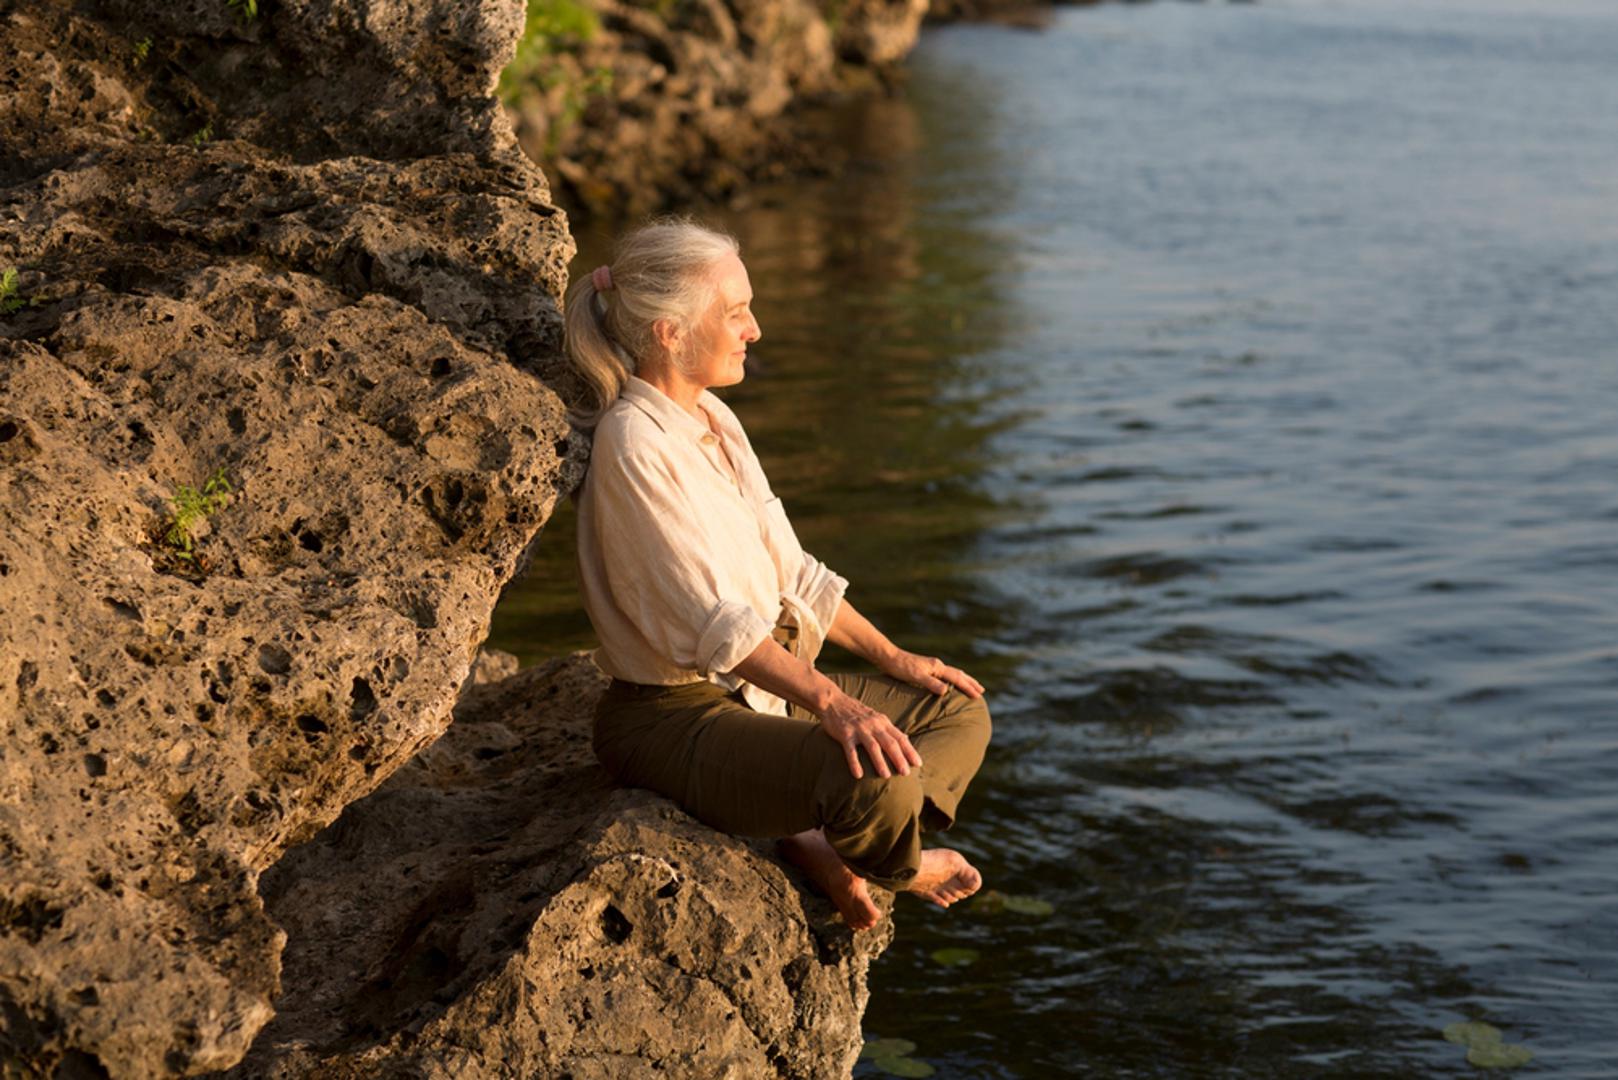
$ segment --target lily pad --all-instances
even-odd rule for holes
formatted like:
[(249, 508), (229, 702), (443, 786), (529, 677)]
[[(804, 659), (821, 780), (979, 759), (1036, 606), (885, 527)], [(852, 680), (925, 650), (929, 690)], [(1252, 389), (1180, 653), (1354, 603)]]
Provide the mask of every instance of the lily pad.
[(1467, 1053), (1467, 1062), (1478, 1068), (1504, 1069), (1517, 1068), (1530, 1062), (1535, 1055), (1525, 1047), (1519, 1044), (1509, 1044), (1499, 1043), (1473, 1047)]
[(908, 1040), (900, 1038), (878, 1038), (865, 1041), (859, 1055), (860, 1059), (865, 1060), (908, 1055), (916, 1050), (916, 1044)]
[(1450, 1042), (1467, 1046), (1467, 1063), (1480, 1068), (1503, 1069), (1517, 1068), (1533, 1060), (1533, 1053), (1522, 1045), (1504, 1043), (1501, 1030), (1480, 1021), (1465, 1021), (1449, 1024), (1443, 1030), (1443, 1037)]
[(1479, 1021), (1463, 1021), (1447, 1025), (1443, 1030), (1443, 1037), (1450, 1042), (1472, 1047), (1502, 1044), (1503, 1040), (1502, 1033), (1492, 1025)]
[(1036, 917), (1046, 917), (1054, 913), (1056, 907), (1049, 902), (1034, 896), (1008, 894), (995, 890), (988, 890), (977, 895), (972, 902), (971, 909), (976, 913), (986, 915), (997, 915), (1004, 911)]
[(971, 910), (977, 913), (989, 915), (997, 914), (1005, 909), (1006, 894), (991, 889), (979, 893), (971, 902)]
[(878, 1069), (892, 1076), (907, 1078), (926, 1078), (935, 1075), (935, 1068), (927, 1062), (900, 1055), (875, 1058), (872, 1062)]
[(934, 950), (930, 955), (934, 962), (944, 966), (957, 966), (964, 967), (976, 962), (980, 954), (976, 949), (958, 947), (947, 947)]
[(1046, 917), (1052, 915), (1055, 910), (1055, 906), (1049, 902), (1034, 896), (1006, 895), (1003, 900), (1004, 909), (1020, 914), (1037, 917)]

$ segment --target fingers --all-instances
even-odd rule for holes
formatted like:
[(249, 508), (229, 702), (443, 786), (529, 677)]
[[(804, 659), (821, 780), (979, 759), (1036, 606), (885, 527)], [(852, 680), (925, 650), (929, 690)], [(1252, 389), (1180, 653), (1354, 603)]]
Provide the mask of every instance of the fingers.
[(872, 762), (876, 775), (881, 778), (888, 778), (891, 773), (885, 753), (885, 749), (876, 732), (872, 732), (865, 736), (863, 744)]
[(905, 734), (890, 724), (884, 734), (884, 751), (894, 770), (901, 775), (908, 775), (915, 762), (911, 761), (914, 751)]
[(863, 744), (873, 764), (877, 776), (887, 778), (894, 774), (908, 775), (910, 765), (900, 741), (904, 734), (894, 727), (883, 717), (882, 722), (864, 735)]
[(887, 716), (850, 698), (853, 708), (848, 712), (838, 709), (822, 717), (822, 732), (842, 746), (850, 774), (856, 779), (863, 778), (864, 770), (859, 759), (859, 751), (863, 748), (870, 760), (874, 774), (880, 778), (909, 774), (911, 770), (922, 766), (922, 758), (904, 731), (895, 726)]
[(904, 758), (914, 770), (921, 768), (921, 751), (916, 750), (916, 746), (911, 745), (911, 741), (906, 733), (900, 731), (900, 744), (904, 749)]
[(962, 671), (961, 674), (967, 680), (970, 685), (970, 692), (976, 697), (981, 698), (985, 693), (985, 688), (981, 682)]
[(951, 686), (958, 688), (972, 698), (981, 698), (985, 692), (982, 684), (959, 668), (942, 666), (934, 681), (944, 684), (943, 689), (930, 688), (936, 694), (942, 694)]
[(921, 758), (905, 733), (894, 726), (883, 716), (876, 714), (879, 723), (865, 729), (850, 731), (841, 741), (851, 775), (857, 779), (864, 777), (858, 751), (862, 747), (871, 761), (875, 775), (880, 778), (888, 778), (895, 774), (908, 775), (913, 768), (921, 767)]
[(984, 688), (980, 682), (961, 669), (947, 665), (940, 658), (914, 656), (913, 674), (906, 676), (907, 680), (938, 696), (943, 696), (954, 686), (973, 698), (983, 698)]
[(845, 755), (851, 774), (855, 779), (863, 778), (863, 771), (859, 761), (856, 745), (852, 738), (848, 738), (843, 744)]

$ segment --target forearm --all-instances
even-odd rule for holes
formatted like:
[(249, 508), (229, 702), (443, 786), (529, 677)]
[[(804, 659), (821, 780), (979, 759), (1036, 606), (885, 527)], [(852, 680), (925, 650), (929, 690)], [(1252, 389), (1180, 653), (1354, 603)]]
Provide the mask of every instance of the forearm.
[(788, 701), (801, 706), (818, 716), (823, 715), (838, 693), (837, 686), (808, 662), (793, 655), (781, 646), (774, 637), (766, 637), (751, 653), (735, 666), (733, 672), (749, 682)]
[(898, 647), (853, 607), (844, 597), (825, 635), (828, 640), (866, 659), (885, 674), (939, 694), (945, 694), (953, 685), (976, 699), (984, 694), (982, 684), (960, 669), (949, 666), (936, 657), (918, 655)]
[(885, 668), (899, 650), (897, 646), (853, 607), (845, 596), (838, 608), (826, 634), (827, 640), (859, 656), (880, 668)]
[(814, 669), (811, 664), (789, 653), (772, 636), (766, 638), (744, 659), (732, 671), (757, 686), (805, 708), (818, 718), (820, 732), (841, 746), (851, 775), (858, 780), (865, 772), (857, 751), (864, 748), (877, 776), (885, 778), (896, 772), (904, 775), (923, 762), (906, 734), (895, 726), (888, 717), (839, 689), (835, 683)]

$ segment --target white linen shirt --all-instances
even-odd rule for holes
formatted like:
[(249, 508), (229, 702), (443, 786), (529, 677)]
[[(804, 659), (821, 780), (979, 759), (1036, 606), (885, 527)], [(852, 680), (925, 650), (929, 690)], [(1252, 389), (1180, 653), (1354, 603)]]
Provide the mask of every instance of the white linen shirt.
[[(704, 391), (698, 401), (718, 427), (718, 435), (651, 384), (633, 376), (619, 398), (600, 418), (578, 508), (578, 564), (584, 605), (601, 643), (595, 660), (607, 674), (632, 683), (674, 685), (707, 679), (732, 690), (740, 687), (748, 704), (759, 711), (786, 715), (783, 699), (741, 679), (732, 672), (780, 623), (799, 627), (795, 653), (813, 663), (848, 585), (847, 581), (804, 552), (735, 414), (711, 392)], [(737, 475), (724, 466), (726, 451)]]

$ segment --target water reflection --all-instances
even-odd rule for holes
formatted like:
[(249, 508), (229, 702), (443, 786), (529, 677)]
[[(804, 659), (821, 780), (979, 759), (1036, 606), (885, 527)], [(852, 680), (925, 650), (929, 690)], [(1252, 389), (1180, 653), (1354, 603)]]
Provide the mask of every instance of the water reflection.
[[(1062, 14), (1045, 37), (964, 27), (934, 35), (914, 60), (908, 98), (844, 118), (859, 168), (840, 182), (777, 192), (720, 219), (744, 240), (765, 330), (756, 372), (731, 395), (809, 547), (854, 580), (856, 600), (903, 641), (969, 660), (994, 693), (997, 738), (953, 837), (1000, 891), (1053, 902), (1048, 916), (900, 907), (898, 941), (873, 971), (867, 1031), (911, 1040), (943, 1076), (1471, 1076), (1441, 1028), (1467, 1016), (1491, 1020), (1559, 1076), (1606, 1076), (1617, 1048), (1609, 1020), (1618, 973), (1616, 748), (1609, 723), (1618, 670), (1611, 477), (1618, 466), (1618, 307), (1590, 303), (1591, 286), (1618, 280), (1618, 202), (1594, 202), (1559, 162), (1578, 159), (1585, 175), (1618, 175), (1618, 144), (1597, 137), (1617, 98), (1618, 19), (1466, 14), (1459, 0), (1441, 17), (1416, 5), (1110, 5)], [(574, 613), (568, 523), (497, 615), (497, 644), (531, 655), (560, 647)], [(976, 962), (947, 970), (931, 958), (943, 946), (977, 949)], [(1498, 62), (1531, 25), (1538, 54)], [(1425, 186), (1401, 172), (1416, 145)]]

